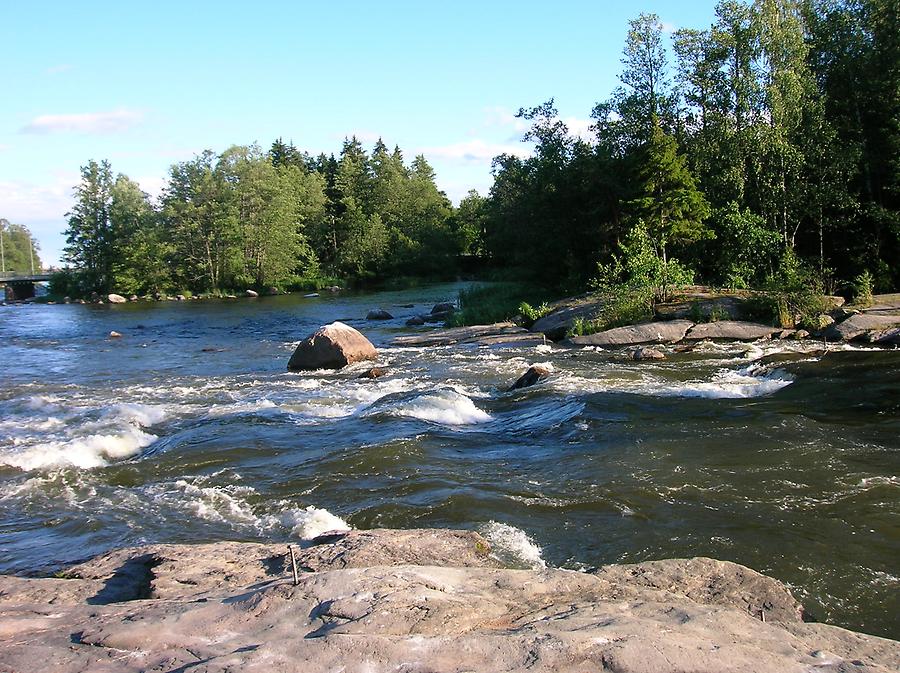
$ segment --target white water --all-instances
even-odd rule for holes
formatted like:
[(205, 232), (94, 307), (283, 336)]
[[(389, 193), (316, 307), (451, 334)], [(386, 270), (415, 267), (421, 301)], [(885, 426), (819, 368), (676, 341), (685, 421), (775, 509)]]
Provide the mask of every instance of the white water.
[(542, 569), (548, 567), (541, 555), (542, 549), (522, 530), (508, 524), (494, 521), (490, 521), (479, 528), (479, 532), (488, 540), (491, 545), (493, 555), (506, 564), (533, 569)]
[[(30, 405), (37, 413), (25, 416), (14, 416), (5, 420), (3, 429), (9, 438), (13, 448), (0, 451), (0, 463), (28, 471), (39, 469), (70, 466), (84, 469), (98, 467), (132, 456), (156, 440), (157, 436), (145, 430), (164, 421), (167, 415), (164, 408), (134, 403), (120, 403), (105, 409), (61, 409), (57, 402), (39, 398), (31, 398)], [(58, 416), (46, 416), (47, 411), (61, 414)]]
[(396, 416), (414, 418), (434, 423), (451, 426), (459, 426), (472, 425), (490, 421), (492, 416), (478, 408), (470, 398), (456, 390), (447, 388), (420, 394), (411, 398), (382, 407), (390, 414)]

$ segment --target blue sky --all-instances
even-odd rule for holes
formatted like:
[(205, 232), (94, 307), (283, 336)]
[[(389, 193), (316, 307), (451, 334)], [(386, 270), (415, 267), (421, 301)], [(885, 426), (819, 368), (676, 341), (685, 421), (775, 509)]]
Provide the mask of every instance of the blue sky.
[(343, 136), (357, 134), (369, 148), (379, 135), (390, 145), (399, 144), (408, 159), (423, 152), (435, 168), (439, 185), (455, 202), (472, 187), (486, 193), (491, 184), (490, 159), (501, 152), (528, 152), (518, 140), (523, 129), (513, 112), (554, 97), (561, 115), (573, 129), (586, 132), (591, 108), (615, 88), (628, 21), (642, 12), (657, 12), (667, 29), (708, 26), (713, 19), (714, 0), (688, 2), (641, 0), (640, 4), (592, 2), (450, 2), (224, 2), (17, 2), (0, 0), (0, 217), (29, 226), (41, 244), (45, 261), (58, 262), (73, 187), (77, 184), (79, 167), (91, 159), (108, 159), (115, 170), (136, 179), (149, 194), (159, 193), (169, 166), (207, 148), (220, 152), (230, 145), (257, 142), (264, 147), (280, 136), (311, 152), (338, 152)]

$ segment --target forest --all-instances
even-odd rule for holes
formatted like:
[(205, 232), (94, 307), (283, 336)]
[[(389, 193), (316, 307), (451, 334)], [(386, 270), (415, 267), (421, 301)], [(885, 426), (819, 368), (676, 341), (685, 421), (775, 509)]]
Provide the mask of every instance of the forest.
[(897, 0), (721, 0), (711, 26), (666, 32), (657, 15), (643, 14), (631, 21), (621, 60), (620, 87), (594, 106), (591, 138), (575, 137), (560, 119), (552, 100), (518, 112), (531, 126), (523, 139), (535, 148), (528, 158), (502, 154), (493, 161), (494, 184), (485, 196), (472, 191), (455, 208), (436, 185), (434, 171), (422, 155), (407, 163), (398, 147), (390, 150), (380, 140), (369, 153), (356, 138), (346, 139), (338, 155), (310, 155), (279, 139), (266, 152), (257, 146), (234, 146), (219, 155), (209, 151), (171, 167), (162, 196), (155, 203), (126, 175), (114, 175), (107, 161), (86, 164), (68, 221), (66, 259), (70, 269), (56, 284), (70, 295), (109, 291), (140, 294), (171, 291), (220, 292), (231, 288), (308, 287), (334, 282), (369, 283), (402, 276), (453, 277), (461, 260), (477, 261), (482, 274), (525, 279), (561, 293), (626, 284), (651, 274), (655, 284), (698, 281), (729, 288), (770, 287), (789, 282), (811, 284), (825, 292), (839, 292), (861, 281), (878, 290), (896, 289), (900, 280), (900, 26)]
[(398, 147), (390, 151), (380, 140), (369, 155), (355, 137), (345, 140), (340, 155), (311, 157), (279, 139), (265, 153), (257, 146), (233, 146), (217, 156), (211, 150), (171, 167), (165, 188), (156, 204), (126, 175), (114, 176), (109, 162), (90, 162), (82, 168), (82, 183), (75, 189), (76, 203), (70, 215), (65, 254), (71, 270), (55, 280), (56, 292), (74, 296), (113, 290), (128, 294), (166, 293), (174, 290), (213, 294), (236, 288), (283, 289), (320, 286), (341, 280), (361, 282), (401, 275), (428, 276), (451, 267), (461, 248), (448, 198), (436, 188), (433, 169), (421, 155), (407, 165)]

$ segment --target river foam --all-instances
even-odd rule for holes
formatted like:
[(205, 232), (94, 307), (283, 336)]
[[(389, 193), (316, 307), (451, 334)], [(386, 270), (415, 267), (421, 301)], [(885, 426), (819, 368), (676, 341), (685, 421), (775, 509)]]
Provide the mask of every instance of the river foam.
[(147, 429), (163, 422), (167, 415), (164, 408), (134, 403), (115, 404), (105, 409), (62, 409), (60, 401), (42, 402), (35, 407), (40, 412), (50, 411), (61, 415), (47, 417), (39, 413), (6, 418), (4, 430), (11, 435), (13, 449), (0, 452), (0, 463), (27, 471), (63, 467), (87, 469), (104, 466), (113, 461), (134, 456), (158, 438)]
[(542, 557), (542, 549), (523, 530), (508, 524), (491, 520), (479, 527), (479, 532), (488, 540), (492, 548), (492, 554), (505, 564), (532, 569), (543, 569), (548, 566)]

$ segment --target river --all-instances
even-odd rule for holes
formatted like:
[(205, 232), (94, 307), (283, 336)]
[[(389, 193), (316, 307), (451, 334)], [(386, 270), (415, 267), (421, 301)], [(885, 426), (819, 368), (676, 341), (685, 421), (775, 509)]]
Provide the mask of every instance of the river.
[[(660, 362), (630, 362), (626, 352), (529, 348), (391, 348), (390, 338), (409, 331), (404, 320), (440, 301), (455, 299), (459, 284), (395, 292), (115, 305), (4, 306), (0, 314), (0, 572), (43, 573), (112, 548), (155, 542), (296, 540), (338, 527), (449, 527), (477, 529), (489, 538), (497, 554), (511, 564), (588, 570), (601, 564), (704, 555), (742, 563), (786, 582), (816, 620), (900, 639), (900, 352), (842, 347), (821, 357), (814, 344), (708, 344)], [(288, 373), (285, 366), (297, 342), (321, 325), (340, 318), (361, 330), (375, 343), (390, 373), (376, 380), (358, 379), (362, 365), (339, 372)], [(556, 374), (545, 384), (508, 394), (505, 390), (531, 363), (550, 362)], [(397, 317), (378, 324), (361, 319), (379, 306)]]

